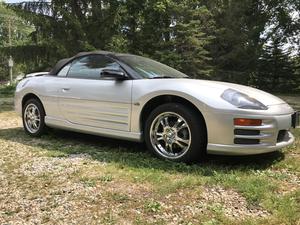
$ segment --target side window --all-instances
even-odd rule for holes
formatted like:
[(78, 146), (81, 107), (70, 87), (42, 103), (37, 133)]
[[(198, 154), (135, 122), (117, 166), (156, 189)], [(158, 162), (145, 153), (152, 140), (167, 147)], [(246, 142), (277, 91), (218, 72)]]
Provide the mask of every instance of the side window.
[(65, 65), (59, 72), (57, 75), (57, 76), (62, 77), (66, 77), (70, 68), (71, 64), (70, 62), (69, 64)]
[(68, 73), (68, 77), (78, 78), (91, 79), (100, 79), (100, 74), (103, 69), (121, 69), (119, 65), (119, 64), (108, 58), (104, 56), (100, 55), (89, 55), (91, 56), (86, 56), (81, 58), (74, 61), (73, 62), (70, 68)]

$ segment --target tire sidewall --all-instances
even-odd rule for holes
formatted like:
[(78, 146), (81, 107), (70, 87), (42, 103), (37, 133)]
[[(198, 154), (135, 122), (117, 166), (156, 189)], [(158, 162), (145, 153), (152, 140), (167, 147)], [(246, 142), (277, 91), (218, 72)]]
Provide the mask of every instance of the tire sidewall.
[[(205, 157), (206, 153), (206, 145), (207, 141), (206, 134), (206, 129), (205, 124), (202, 118), (199, 118), (198, 114), (192, 109), (186, 106), (179, 103), (166, 103), (154, 109), (150, 114), (146, 121), (145, 126), (144, 132), (145, 136), (145, 141), (148, 147), (154, 154), (160, 158), (173, 161), (180, 162), (194, 162), (199, 160)], [(154, 119), (160, 114), (166, 112), (171, 112), (176, 113), (183, 117), (188, 124), (191, 134), (191, 142), (190, 146), (188, 150), (185, 154), (180, 157), (174, 159), (165, 157), (158, 153), (152, 145), (150, 134), (151, 125)]]
[[(46, 126), (45, 125), (45, 112), (43, 106), (39, 100), (35, 99), (29, 99), (24, 105), (22, 109), (22, 115), (23, 127), (26, 133), (30, 135), (30, 136), (37, 137), (41, 136), (45, 131)], [(34, 133), (30, 132), (27, 128), (25, 122), (25, 111), (26, 107), (30, 104), (34, 104), (38, 109), (40, 113), (40, 125), (38, 131)]]

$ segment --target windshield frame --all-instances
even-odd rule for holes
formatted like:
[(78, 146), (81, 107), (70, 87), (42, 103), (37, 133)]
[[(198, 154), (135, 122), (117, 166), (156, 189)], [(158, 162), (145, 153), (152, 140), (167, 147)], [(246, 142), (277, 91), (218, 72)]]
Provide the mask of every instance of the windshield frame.
[[(128, 67), (130, 68), (131, 72), (133, 72), (135, 76), (133, 77), (137, 77), (140, 79), (156, 79), (160, 78), (161, 79), (165, 78), (172, 79), (178, 79), (189, 78), (189, 76), (167, 65), (154, 60), (146, 57), (136, 55), (128, 54), (116, 54), (115, 56), (119, 62), (123, 63), (124, 64)], [(130, 57), (137, 58), (143, 60), (145, 60), (145, 62), (150, 64), (151, 63), (155, 64), (156, 66), (160, 66), (160, 68), (167, 70), (171, 73), (175, 72), (178, 76), (174, 76), (173, 74), (169, 74), (165, 75), (161, 74), (158, 76), (144, 76), (146, 75), (144, 72), (144, 75), (133, 65), (124, 58)]]

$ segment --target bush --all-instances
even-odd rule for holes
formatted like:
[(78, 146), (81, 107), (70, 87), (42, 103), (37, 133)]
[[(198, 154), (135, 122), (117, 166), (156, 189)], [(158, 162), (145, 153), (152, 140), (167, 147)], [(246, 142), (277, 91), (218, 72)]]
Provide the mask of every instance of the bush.
[(12, 97), (14, 95), (15, 87), (16, 89), (16, 84), (12, 84), (14, 85), (0, 85), (0, 97)]

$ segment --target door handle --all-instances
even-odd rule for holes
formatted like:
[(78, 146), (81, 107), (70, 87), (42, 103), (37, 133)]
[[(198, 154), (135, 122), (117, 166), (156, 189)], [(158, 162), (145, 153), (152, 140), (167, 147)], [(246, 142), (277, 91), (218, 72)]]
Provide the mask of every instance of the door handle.
[(62, 92), (66, 92), (70, 90), (70, 88), (62, 88)]

